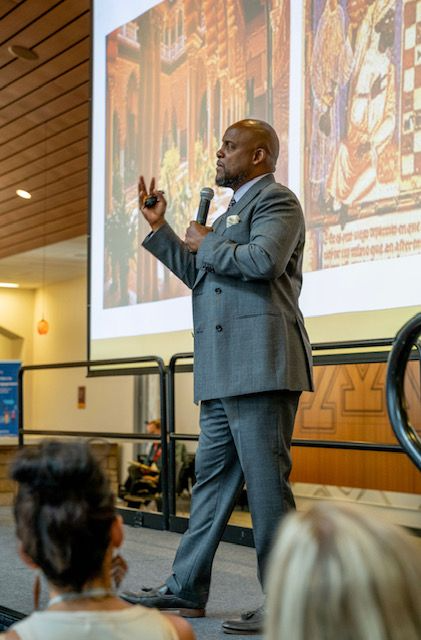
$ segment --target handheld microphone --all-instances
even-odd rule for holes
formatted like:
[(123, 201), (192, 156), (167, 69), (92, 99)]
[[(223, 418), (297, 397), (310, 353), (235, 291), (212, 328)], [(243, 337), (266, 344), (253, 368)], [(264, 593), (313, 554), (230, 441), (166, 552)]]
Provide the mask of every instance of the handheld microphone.
[(196, 222), (204, 227), (206, 224), (207, 218), (211, 201), (214, 196), (214, 189), (207, 187), (203, 187), (200, 192), (200, 201), (196, 219)]

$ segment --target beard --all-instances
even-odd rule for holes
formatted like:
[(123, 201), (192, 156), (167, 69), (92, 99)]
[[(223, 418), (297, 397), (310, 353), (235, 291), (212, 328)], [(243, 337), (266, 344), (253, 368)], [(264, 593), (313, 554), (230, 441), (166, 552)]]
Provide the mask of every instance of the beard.
[(238, 174), (229, 176), (225, 173), (219, 177), (217, 173), (215, 179), (215, 184), (220, 187), (225, 187), (232, 188), (234, 191), (239, 185), (246, 183), (248, 179), (246, 171)]

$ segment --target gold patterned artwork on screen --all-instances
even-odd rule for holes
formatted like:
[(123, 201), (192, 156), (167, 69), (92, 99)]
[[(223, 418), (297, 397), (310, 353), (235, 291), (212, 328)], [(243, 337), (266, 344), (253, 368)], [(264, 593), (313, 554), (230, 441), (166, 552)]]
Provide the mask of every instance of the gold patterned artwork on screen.
[(305, 207), (309, 231), (306, 270), (314, 270), (380, 259), (397, 258), (420, 254), (421, 248), (421, 0), (305, 0), (305, 64), (304, 179)]

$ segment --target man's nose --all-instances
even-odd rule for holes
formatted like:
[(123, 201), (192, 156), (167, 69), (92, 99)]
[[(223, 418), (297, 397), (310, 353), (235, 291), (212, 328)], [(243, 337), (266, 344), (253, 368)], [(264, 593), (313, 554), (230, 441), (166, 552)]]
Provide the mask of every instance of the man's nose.
[(219, 149), (218, 149), (216, 153), (216, 157), (219, 158), (223, 156), (222, 148), (221, 148)]

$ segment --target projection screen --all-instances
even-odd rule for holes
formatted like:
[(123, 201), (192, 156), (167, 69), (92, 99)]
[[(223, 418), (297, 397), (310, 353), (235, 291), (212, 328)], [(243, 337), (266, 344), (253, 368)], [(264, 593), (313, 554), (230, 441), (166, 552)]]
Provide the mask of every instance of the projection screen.
[(210, 185), (217, 192), (211, 206), (210, 222), (226, 210), (232, 191), (214, 187), (215, 154), (227, 125), (248, 116), (266, 120), (274, 126), (280, 139), (280, 154), (275, 178), (295, 191), (303, 204), (307, 228), (302, 305), (312, 341), (391, 336), (421, 306), (421, 2), (414, 0), (293, 0), (178, 0), (159, 2), (97, 0), (93, 2), (90, 293), (90, 357), (116, 357), (156, 354), (166, 357), (178, 351), (192, 351), (191, 292), (140, 246), (149, 229), (137, 209), (137, 175), (155, 176), (168, 201), (167, 219), (182, 238), (189, 221), (195, 217), (201, 187)]

